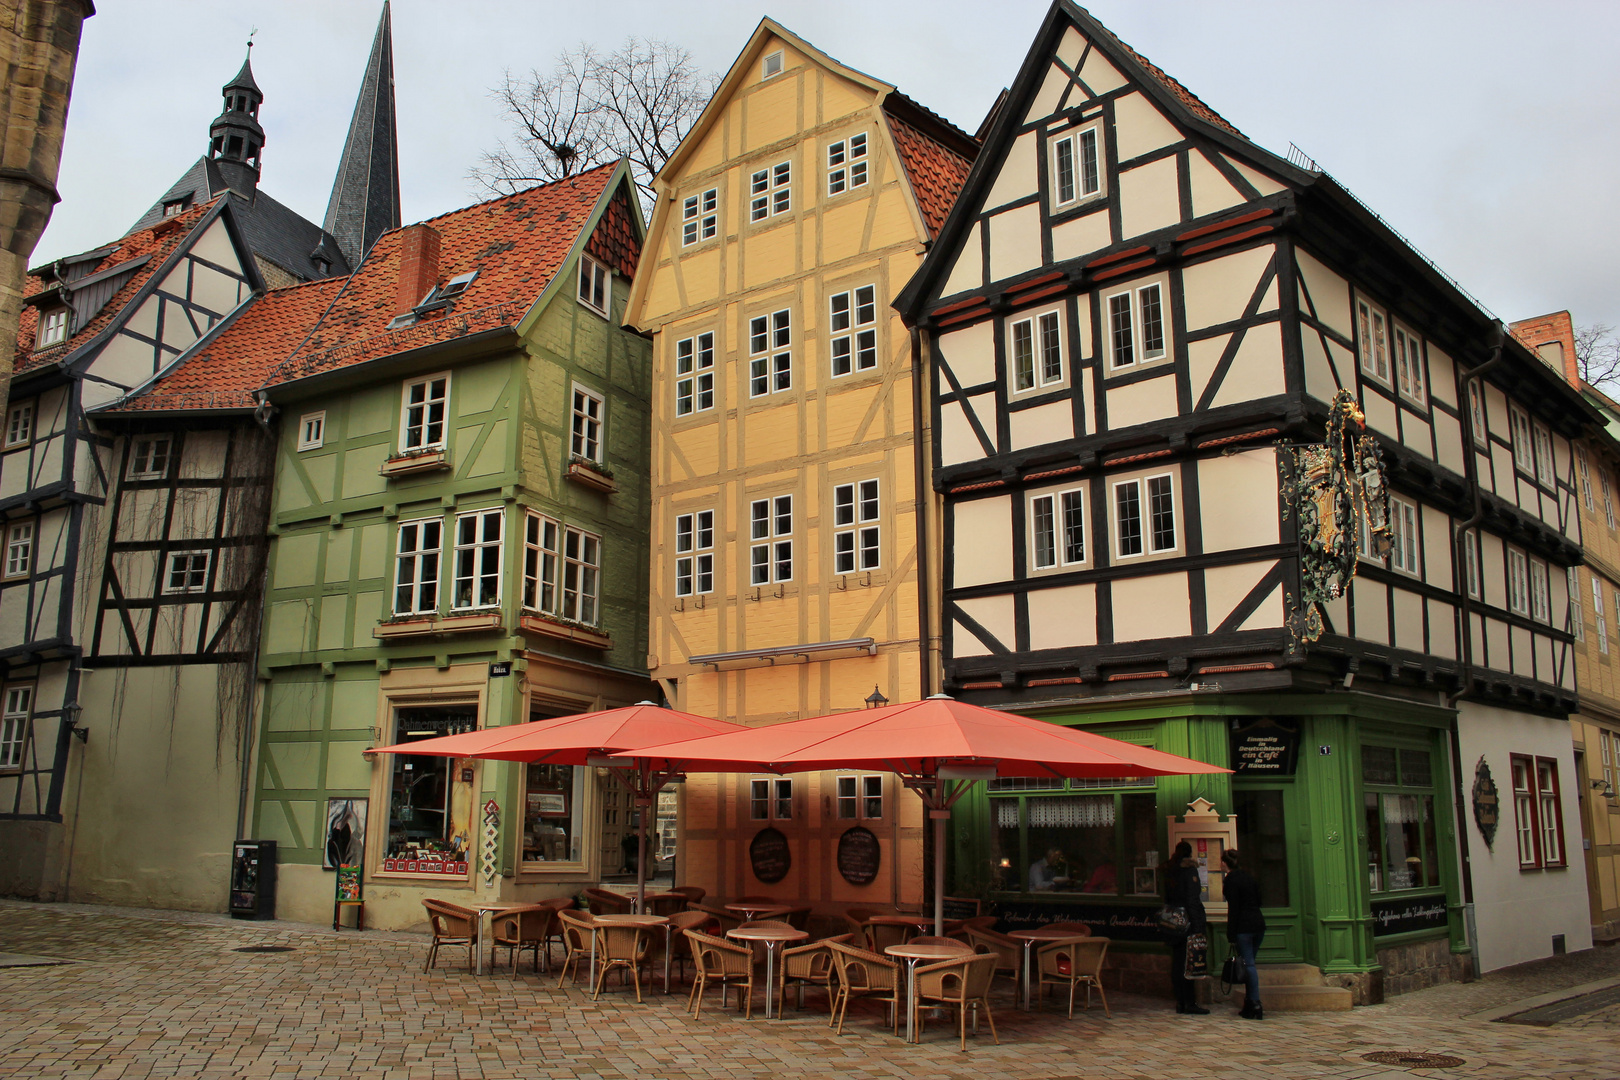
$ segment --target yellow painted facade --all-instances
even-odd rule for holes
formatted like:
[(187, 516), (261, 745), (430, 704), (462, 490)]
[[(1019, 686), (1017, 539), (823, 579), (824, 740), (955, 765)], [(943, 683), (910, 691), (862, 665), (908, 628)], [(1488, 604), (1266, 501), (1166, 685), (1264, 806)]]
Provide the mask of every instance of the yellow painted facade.
[[(875, 686), (891, 701), (916, 700), (939, 685), (926, 670), (919, 627), (922, 613), (912, 342), (890, 302), (920, 263), (928, 236), (882, 106), (892, 87), (851, 71), (766, 19), (723, 82), (703, 118), (659, 177), (659, 198), (627, 321), (654, 338), (650, 671), (679, 709), (755, 725), (861, 708)], [(916, 904), (922, 899), (921, 804), (885, 773), (881, 808), (838, 802), (838, 774), (794, 776), (789, 804), (755, 802), (752, 776), (692, 776), (683, 791), (680, 877), (721, 897), (768, 893), (836, 904)], [(882, 848), (881, 872), (868, 886), (847, 885), (834, 864), (839, 834), (855, 824), (871, 829)], [(747, 845), (767, 825), (787, 837), (792, 866), (782, 882), (763, 884), (753, 876)]]

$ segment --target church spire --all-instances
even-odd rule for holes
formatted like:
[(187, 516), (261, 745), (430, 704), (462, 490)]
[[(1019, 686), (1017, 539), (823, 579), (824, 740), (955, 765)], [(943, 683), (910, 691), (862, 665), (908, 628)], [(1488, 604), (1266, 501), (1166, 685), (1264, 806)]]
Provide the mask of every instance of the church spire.
[(221, 176), (229, 187), (251, 201), (254, 196), (260, 173), (260, 153), (265, 140), (264, 132), (257, 119), (264, 95), (251, 74), (251, 39), (248, 44), (248, 57), (235, 77), (221, 88), (225, 108), (211, 124), (209, 157), (217, 166)]
[(356, 265), (383, 231), (400, 226), (400, 204), (392, 54), (390, 4), (385, 0), (324, 221), (324, 230), (333, 236), (350, 265)]

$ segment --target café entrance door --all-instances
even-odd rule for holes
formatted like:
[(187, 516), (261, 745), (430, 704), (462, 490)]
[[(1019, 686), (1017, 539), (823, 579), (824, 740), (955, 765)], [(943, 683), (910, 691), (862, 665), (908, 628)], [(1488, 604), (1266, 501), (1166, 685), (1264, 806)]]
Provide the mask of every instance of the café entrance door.
[(1304, 947), (1299, 916), (1300, 887), (1296, 853), (1291, 851), (1289, 828), (1298, 818), (1294, 805), (1294, 783), (1284, 782), (1260, 784), (1248, 780), (1234, 783), (1233, 807), (1237, 817), (1237, 844), (1242, 867), (1257, 879), (1268, 929), (1258, 958), (1265, 963), (1295, 963), (1304, 961)]

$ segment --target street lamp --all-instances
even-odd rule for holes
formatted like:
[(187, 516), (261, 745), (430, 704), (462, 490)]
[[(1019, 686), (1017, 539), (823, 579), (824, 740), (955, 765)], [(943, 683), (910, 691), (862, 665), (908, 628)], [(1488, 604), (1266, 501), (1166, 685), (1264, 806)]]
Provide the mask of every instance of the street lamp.
[(872, 694), (865, 699), (866, 707), (870, 709), (882, 707), (889, 703), (887, 698), (883, 696), (877, 686), (874, 684), (874, 690)]

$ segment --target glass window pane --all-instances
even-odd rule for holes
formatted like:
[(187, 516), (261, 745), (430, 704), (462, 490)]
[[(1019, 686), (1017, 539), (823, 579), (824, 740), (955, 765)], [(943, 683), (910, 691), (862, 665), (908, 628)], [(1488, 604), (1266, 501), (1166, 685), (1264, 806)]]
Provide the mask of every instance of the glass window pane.
[(1284, 797), (1281, 791), (1238, 791), (1233, 796), (1234, 811), (1238, 814), (1238, 848), (1243, 868), (1253, 875), (1259, 885), (1262, 907), (1288, 907), (1290, 902), (1288, 874), (1288, 848), (1284, 815)]
[[(473, 784), (461, 782), (452, 768), (453, 759), (399, 754), (391, 756), (393, 761), (389, 800), (388, 832), (384, 858), (416, 863), (418, 872), (463, 876), (467, 871), (453, 868), (468, 861), (468, 837), (472, 835)], [(477, 706), (403, 707), (395, 712), (395, 741), (404, 743), (474, 730), (477, 726)]]

